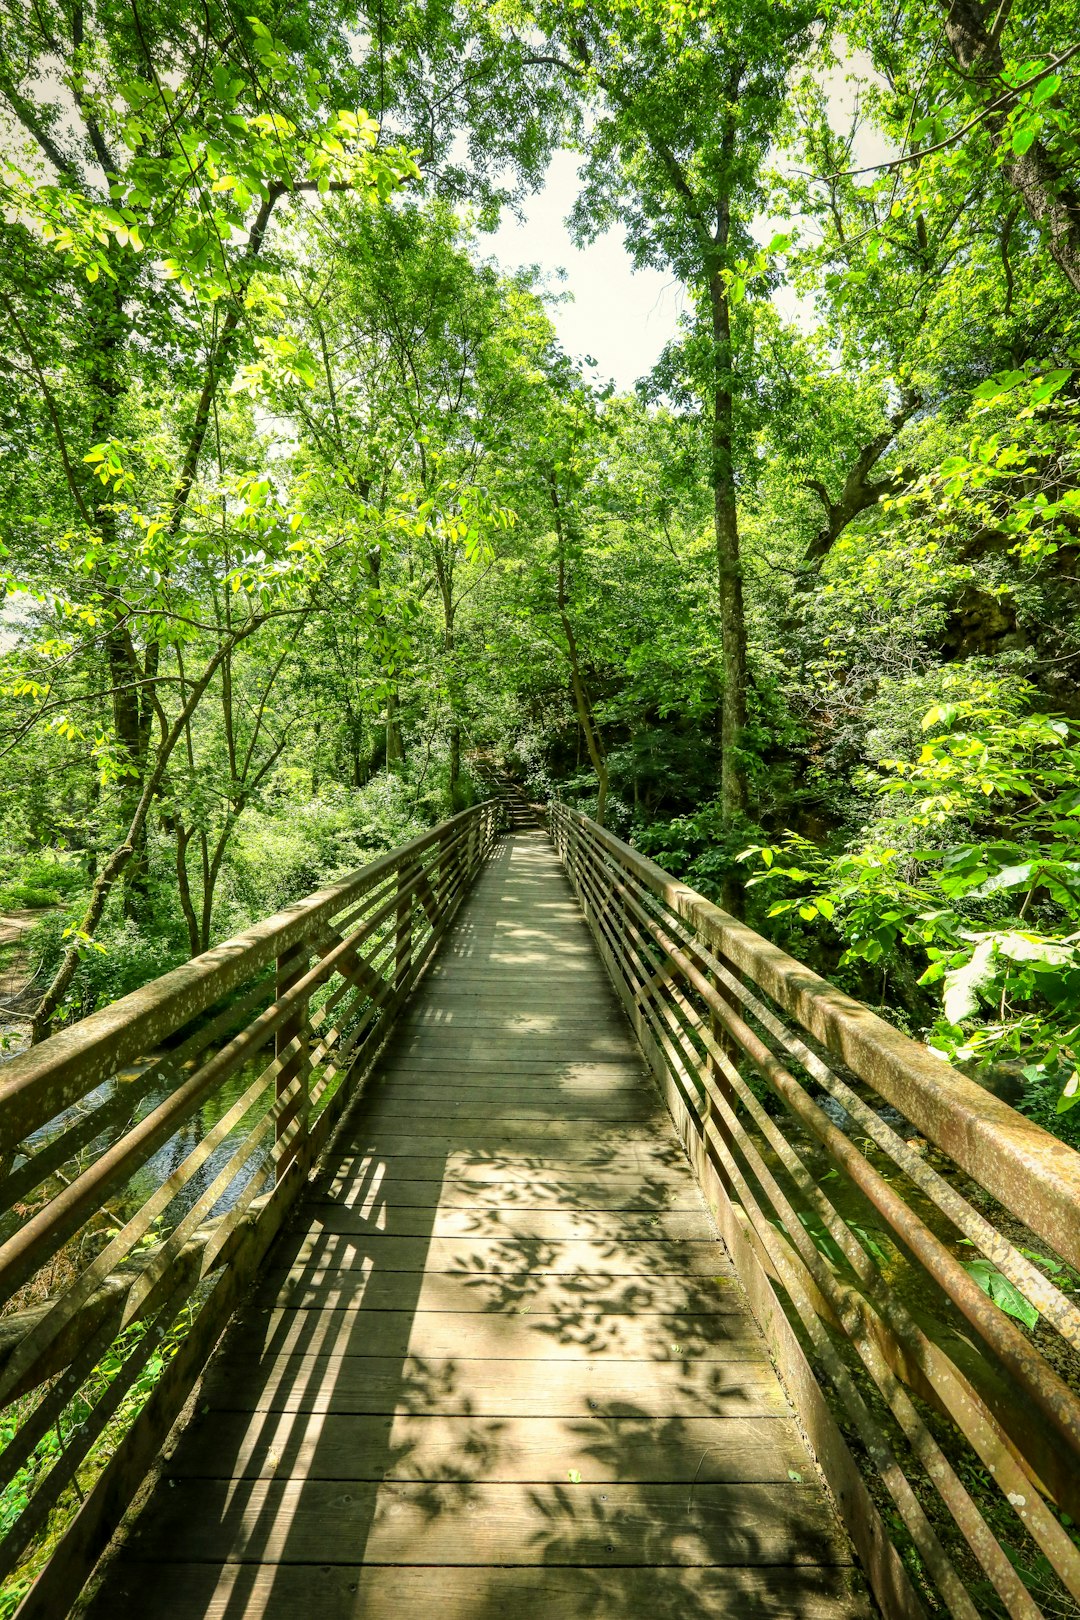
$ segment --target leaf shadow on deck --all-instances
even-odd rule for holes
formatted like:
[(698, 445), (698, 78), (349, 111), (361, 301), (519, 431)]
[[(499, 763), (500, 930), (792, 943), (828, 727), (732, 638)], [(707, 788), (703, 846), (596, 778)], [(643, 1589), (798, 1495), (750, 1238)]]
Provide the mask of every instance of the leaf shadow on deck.
[[(564, 1119), (562, 1099), (606, 1082), (571, 1056), (548, 1064), (526, 1098), (535, 1120), (456, 1119), (436, 1094), (424, 1112), (393, 1114), (400, 1051), (441, 1007), (437, 979), (346, 1125), (315, 1189), (273, 1251), (250, 1306), (232, 1327), (204, 1382), (199, 1409), (91, 1612), (96, 1620), (131, 1610), (163, 1620), (384, 1620), (512, 1620), (554, 1612), (563, 1620), (821, 1619), (869, 1613), (842, 1537), (804, 1450), (721, 1246), (664, 1235), (706, 1217), (673, 1132)], [(467, 914), (460, 950), (439, 963), (491, 961), (497, 930)], [(525, 994), (506, 1003), (506, 1068), (513, 1074), (514, 1022), (535, 1021)], [(524, 956), (557, 943), (555, 924), (531, 930)], [(527, 901), (538, 846), (523, 839)]]
[[(470, 1262), (467, 1238), (460, 1261), (445, 1272), (381, 1271), (373, 1240), (395, 1236), (395, 1166), (371, 1156), (349, 1190), (363, 1230), (313, 1238), (305, 1226), (285, 1239), (251, 1309), (236, 1325), (208, 1380), (201, 1412), (170, 1462), (172, 1484), (134, 1536), (129, 1555), (187, 1594), (178, 1614), (254, 1620), (301, 1612), (329, 1620), (435, 1610), (395, 1606), (393, 1593), (437, 1569), (422, 1602), (444, 1596), (447, 1619), (496, 1620), (554, 1602), (565, 1615), (713, 1620), (716, 1615), (809, 1618), (857, 1611), (836, 1600), (851, 1585), (844, 1557), (817, 1489), (790, 1479), (802, 1455), (774, 1398), (763, 1398), (759, 1359), (718, 1360), (717, 1334), (747, 1327), (728, 1274), (689, 1280), (666, 1270), (647, 1275), (558, 1273), (556, 1243), (505, 1234), (488, 1256), (500, 1269), (481, 1273)], [(478, 1324), (478, 1356), (416, 1354), (417, 1325), (449, 1301)], [(609, 1372), (613, 1363), (631, 1368), (627, 1394), (591, 1392), (574, 1377), (584, 1363)], [(534, 1197), (561, 1209), (580, 1193), (580, 1183), (535, 1166)], [(727, 1447), (714, 1440), (717, 1409), (726, 1423), (745, 1417), (755, 1432)], [(522, 1161), (458, 1154), (462, 1169), (522, 1172)], [(543, 1376), (520, 1390), (513, 1381), (525, 1345)], [(667, 1181), (639, 1186), (636, 1201), (665, 1208)], [(616, 1239), (604, 1238), (599, 1253), (615, 1267), (635, 1260)], [(545, 1433), (539, 1453), (521, 1435), (539, 1408)], [(180, 1546), (190, 1562), (182, 1572), (167, 1567)], [(661, 1373), (667, 1383), (650, 1399), (648, 1383)], [(407, 1240), (423, 1242), (410, 1218)]]

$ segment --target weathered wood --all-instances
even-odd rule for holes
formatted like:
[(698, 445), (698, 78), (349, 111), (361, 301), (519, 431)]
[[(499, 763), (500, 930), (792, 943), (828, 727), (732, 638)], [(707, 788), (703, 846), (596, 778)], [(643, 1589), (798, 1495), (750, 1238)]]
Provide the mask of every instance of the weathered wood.
[(567, 1169), (646, 1173), (679, 1166), (682, 1152), (669, 1142), (653, 1139), (646, 1133), (600, 1131), (584, 1123), (527, 1121), (500, 1125), (427, 1132), (418, 1121), (413, 1129), (391, 1125), (377, 1130), (352, 1129), (341, 1144), (360, 1154), (373, 1153), (384, 1158), (439, 1156), (455, 1172), (465, 1165), (497, 1162), (509, 1166)]
[(489, 1061), (476, 1059), (458, 1059), (439, 1054), (434, 1046), (429, 1056), (412, 1055), (394, 1069), (395, 1080), (399, 1072), (416, 1083), (445, 1085), (455, 1089), (472, 1084), (488, 1086), (524, 1082), (546, 1088), (556, 1088), (582, 1081), (598, 1080), (602, 1083), (640, 1081), (640, 1071), (637, 1065), (624, 1062), (573, 1062), (566, 1060), (545, 1061), (539, 1057), (526, 1060), (509, 1057)]
[(652, 1196), (659, 1196), (661, 1190), (677, 1191), (700, 1200), (694, 1183), (687, 1180), (679, 1163), (663, 1160), (644, 1175), (636, 1166), (606, 1168), (555, 1161), (542, 1155), (504, 1155), (490, 1159), (474, 1156), (454, 1156), (453, 1160), (433, 1154), (395, 1156), (392, 1161), (381, 1155), (352, 1148), (342, 1142), (328, 1161), (324, 1178), (342, 1180), (340, 1192), (359, 1192), (370, 1183), (391, 1187), (401, 1180), (438, 1180), (449, 1187), (477, 1185), (500, 1186), (510, 1189), (509, 1200), (515, 1197), (514, 1190), (565, 1188), (568, 1200), (573, 1201), (575, 1188), (640, 1186)]
[(309, 1220), (312, 1229), (337, 1234), (391, 1233), (398, 1237), (426, 1237), (458, 1240), (475, 1238), (492, 1239), (502, 1237), (535, 1239), (559, 1242), (582, 1240), (622, 1244), (629, 1240), (645, 1241), (663, 1239), (675, 1242), (705, 1242), (715, 1246), (715, 1235), (702, 1208), (695, 1211), (636, 1212), (553, 1209), (409, 1209), (389, 1211), (384, 1204), (372, 1215), (346, 1203), (308, 1204), (299, 1218)]
[(325, 1620), (397, 1620), (438, 1615), (439, 1620), (530, 1620), (550, 1614), (564, 1620), (626, 1620), (639, 1616), (661, 1620), (866, 1620), (871, 1612), (856, 1573), (844, 1566), (774, 1566), (759, 1569), (627, 1568), (595, 1570), (525, 1567), (460, 1569), (325, 1565), (181, 1564), (133, 1563), (123, 1566), (114, 1589), (115, 1613), (154, 1615), (154, 1620), (293, 1620), (308, 1613)]
[(776, 1564), (846, 1564), (851, 1556), (820, 1488), (805, 1484), (697, 1484), (691, 1502), (686, 1486), (649, 1484), (592, 1486), (564, 1481), (547, 1485), (491, 1484), (422, 1483), (253, 1480), (240, 1492), (232, 1481), (176, 1480), (161, 1496), (161, 1507), (136, 1527), (131, 1551), (141, 1558), (174, 1557), (179, 1544), (193, 1560), (321, 1563), (343, 1559), (364, 1564), (466, 1566), (508, 1563), (595, 1567), (682, 1565), (749, 1567)]
[(229, 1353), (261, 1357), (309, 1351), (367, 1356), (461, 1357), (471, 1359), (519, 1359), (574, 1360), (608, 1358), (664, 1364), (730, 1360), (730, 1345), (759, 1346), (758, 1330), (748, 1319), (737, 1294), (717, 1302), (728, 1307), (708, 1313), (650, 1312), (631, 1315), (590, 1311), (504, 1313), (425, 1311), (310, 1311), (271, 1309), (250, 1313), (236, 1328), (229, 1342)]
[(663, 1275), (710, 1277), (726, 1263), (716, 1241), (674, 1243), (660, 1239), (611, 1242), (576, 1240), (558, 1242), (526, 1237), (478, 1238), (441, 1238), (394, 1236), (375, 1231), (360, 1235), (331, 1232), (313, 1227), (299, 1243), (291, 1268), (294, 1274), (307, 1270), (374, 1270), (386, 1272), (514, 1274), (524, 1271), (537, 1275), (548, 1273), (640, 1277), (648, 1278)]
[(606, 1358), (548, 1359), (536, 1354), (524, 1360), (465, 1360), (458, 1358), (327, 1355), (287, 1355), (264, 1360), (235, 1353), (217, 1359), (207, 1374), (203, 1393), (212, 1407), (231, 1410), (368, 1412), (421, 1411), (501, 1417), (544, 1413), (551, 1417), (584, 1418), (600, 1412), (612, 1416), (627, 1408), (644, 1417), (782, 1415), (788, 1410), (771, 1368), (756, 1338), (730, 1343), (730, 1360), (719, 1362), (620, 1361)]
[(690, 1279), (682, 1275), (613, 1276), (605, 1273), (535, 1273), (527, 1269), (516, 1273), (438, 1272), (402, 1272), (301, 1268), (292, 1272), (268, 1267), (254, 1297), (258, 1307), (389, 1309), (438, 1310), (468, 1312), (534, 1311), (556, 1313), (577, 1309), (616, 1313), (680, 1311), (685, 1314), (712, 1314), (724, 1293), (739, 1297), (731, 1268), (707, 1278)]
[(509, 841), (485, 873), (314, 1186), (203, 1382), (197, 1419), (178, 1439), (159, 1487), (93, 1605), (94, 1620), (141, 1609), (161, 1620), (269, 1620), (311, 1612), (326, 1620), (436, 1614), (442, 1620), (505, 1620), (549, 1612), (609, 1620), (712, 1620), (712, 1616), (865, 1617), (869, 1612), (844, 1539), (662, 1105), (546, 842), (530, 834)]
[(498, 1031), (457, 1031), (450, 1027), (443, 1027), (434, 1040), (430, 1031), (424, 1030), (397, 1044), (396, 1053), (407, 1065), (409, 1058), (433, 1055), (468, 1065), (472, 1062), (507, 1064), (507, 1048), (512, 1046), (514, 1068), (527, 1068), (533, 1059), (547, 1066), (565, 1063), (575, 1065), (585, 1062), (618, 1062), (620, 1058), (627, 1067), (625, 1033), (590, 1036), (533, 1034), (511, 1038)]
[(556, 1422), (539, 1417), (485, 1419), (437, 1414), (294, 1414), (238, 1413), (216, 1410), (194, 1419), (167, 1465), (172, 1473), (185, 1478), (221, 1478), (224, 1457), (234, 1479), (264, 1478), (440, 1480), (522, 1482), (567, 1480), (574, 1471), (587, 1483), (787, 1482), (805, 1463), (804, 1444), (794, 1423), (786, 1417), (678, 1418), (661, 1423), (639, 1416), (600, 1416)]
[[(556, 1092), (556, 1099), (509, 1097), (500, 1113), (500, 1118), (513, 1128), (520, 1121), (549, 1121), (556, 1110), (562, 1123), (591, 1122), (599, 1123), (622, 1122), (661, 1123), (657, 1111), (649, 1102), (633, 1095), (573, 1101)], [(409, 1119), (416, 1126), (439, 1131), (456, 1129), (460, 1124), (478, 1126), (491, 1121), (492, 1103), (490, 1098), (476, 1100), (447, 1098), (412, 1099), (387, 1096), (372, 1110), (371, 1125), (375, 1128)]]
[(376, 1199), (384, 1210), (411, 1207), (426, 1209), (557, 1209), (601, 1211), (697, 1211), (702, 1205), (696, 1189), (682, 1178), (633, 1177), (587, 1173), (576, 1179), (568, 1173), (550, 1179), (485, 1172), (485, 1166), (472, 1166), (472, 1174), (435, 1180), (431, 1173), (441, 1161), (396, 1159), (393, 1174), (380, 1179), (377, 1189), (351, 1171), (336, 1165), (313, 1191), (313, 1198), (332, 1201), (346, 1207), (371, 1207)]

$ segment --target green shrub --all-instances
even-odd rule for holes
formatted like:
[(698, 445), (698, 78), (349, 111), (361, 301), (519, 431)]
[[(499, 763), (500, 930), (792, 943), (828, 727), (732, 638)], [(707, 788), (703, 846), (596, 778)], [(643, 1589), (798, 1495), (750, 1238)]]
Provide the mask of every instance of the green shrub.
[(841, 964), (868, 964), (913, 1014), (925, 1000), (924, 1039), (950, 1061), (983, 1078), (1002, 1065), (1023, 1075), (1023, 1110), (1065, 1139), (1080, 1144), (1080, 759), (1080, 730), (1073, 721), (1040, 710), (1036, 691), (1018, 678), (986, 677), (969, 668), (942, 678), (942, 697), (922, 718), (920, 746), (905, 758), (884, 758), (863, 776), (872, 807), (859, 837), (841, 852), (829, 852), (794, 834), (743, 852), (761, 866), (748, 883), (774, 893), (768, 919), (797, 917), (831, 932), (845, 946)]
[(86, 888), (88, 881), (86, 872), (81, 864), (61, 856), (44, 853), (8, 860), (0, 874), (0, 909), (8, 910), (42, 908), (54, 905)]
[[(164, 974), (187, 959), (188, 951), (173, 938), (150, 935), (129, 919), (109, 918), (102, 926), (94, 942), (83, 950), (79, 966), (61, 1009), (65, 1022), (82, 1018)], [(42, 982), (47, 984), (59, 965), (68, 944), (65, 933), (74, 920), (63, 911), (37, 921), (29, 935), (31, 957)]]
[(365, 865), (375, 857), (419, 835), (446, 812), (436, 798), (422, 793), (405, 777), (383, 771), (359, 790), (334, 785), (308, 801), (248, 810), (241, 819), (225, 863), (216, 910), (215, 937), (222, 937), (307, 895)]
[(25, 884), (12, 884), (0, 889), (0, 910), (10, 910), (43, 908), (59, 904), (61, 896), (58, 891), (38, 888)]

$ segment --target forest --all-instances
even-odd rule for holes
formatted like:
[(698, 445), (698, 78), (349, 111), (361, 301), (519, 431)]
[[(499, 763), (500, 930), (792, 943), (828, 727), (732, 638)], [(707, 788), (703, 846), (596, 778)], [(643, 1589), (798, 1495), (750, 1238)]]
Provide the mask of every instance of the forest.
[[(7, 1054), (39, 1040), (483, 797), (501, 772), (537, 801), (570, 802), (1076, 1146), (1080, 1141), (1080, 367), (1080, 10), (1073, 0), (941, 0), (419, 0), (4, 1), (0, 8), (3, 215), (0, 224), (0, 1031)], [(632, 391), (620, 391), (556, 337), (559, 286), (541, 271), (505, 271), (490, 251), (490, 232), (540, 188), (554, 153), (570, 150), (580, 165), (570, 228), (583, 244), (620, 227), (635, 265), (662, 271), (684, 294), (678, 333)]]

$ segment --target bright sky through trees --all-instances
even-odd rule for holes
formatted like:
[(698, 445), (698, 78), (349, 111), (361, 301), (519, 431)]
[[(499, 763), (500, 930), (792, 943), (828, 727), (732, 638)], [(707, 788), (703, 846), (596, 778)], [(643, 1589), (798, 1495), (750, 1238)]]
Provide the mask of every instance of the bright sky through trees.
[[(674, 336), (685, 296), (675, 276), (652, 270), (635, 271), (625, 247), (623, 229), (615, 228), (584, 249), (575, 246), (565, 222), (580, 188), (577, 172), (580, 159), (575, 153), (561, 149), (554, 155), (543, 190), (525, 200), (522, 221), (506, 213), (498, 230), (483, 241), (506, 269), (537, 264), (548, 275), (552, 289), (573, 294), (550, 309), (563, 348), (574, 357), (593, 356), (601, 379), (613, 379), (620, 390), (631, 389), (635, 381), (651, 369), (667, 341)], [(565, 270), (566, 281), (557, 279)]]
[[(574, 357), (593, 356), (600, 379), (612, 379), (620, 390), (630, 389), (655, 363), (665, 344), (676, 335), (678, 319), (685, 306), (685, 292), (674, 276), (653, 270), (634, 271), (621, 226), (612, 229), (586, 248), (576, 246), (565, 223), (580, 189), (578, 153), (559, 149), (552, 159), (543, 189), (525, 199), (520, 220), (507, 210), (497, 231), (482, 240), (506, 270), (536, 265), (548, 276), (551, 286), (571, 295), (550, 309), (563, 348)], [(857, 109), (857, 83), (849, 74), (870, 78), (874, 68), (861, 50), (821, 76), (833, 126), (848, 127)], [(858, 163), (878, 162), (891, 149), (879, 130), (863, 122), (856, 135), (852, 154)], [(806, 325), (812, 318), (810, 302), (781, 287), (775, 301), (784, 318)], [(786, 220), (762, 219), (757, 233), (763, 244), (786, 225)]]
[(557, 791), (964, 1063), (1019, 1065), (1034, 1117), (1072, 1131), (1080, 1062), (1078, 543), (1080, 539), (1080, 208), (1076, 183), (1080, 69), (1069, 54), (1079, 0), (1017, 0), (990, 33), (927, 21), (921, 10), (845, 0), (826, 27), (813, 0), (626, 0), (422, 8), (299, 0), (242, 23), (222, 2), (89, 9), (69, 41), (60, 0), (0, 0), (0, 623), (0, 895), (43, 908), (24, 1000), (40, 1036), (426, 826), (484, 788), (475, 761), (499, 755), (537, 798)]

